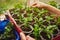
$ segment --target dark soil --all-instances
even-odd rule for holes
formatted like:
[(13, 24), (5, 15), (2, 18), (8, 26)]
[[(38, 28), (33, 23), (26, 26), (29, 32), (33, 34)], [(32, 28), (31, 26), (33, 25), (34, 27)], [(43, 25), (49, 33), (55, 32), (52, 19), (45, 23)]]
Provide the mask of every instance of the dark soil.
[[(32, 36), (30, 37), (35, 38), (34, 34), (30, 34), (29, 36)], [(41, 40), (41, 37), (38, 37), (38, 40)]]
[(26, 10), (22, 9), (21, 8), (20, 13), (24, 13), (24, 11)]
[(27, 32), (31, 31), (31, 28), (30, 27), (26, 27), (22, 26), (22, 28), (21, 26), (22, 30)]
[(24, 17), (28, 17), (28, 15), (26, 14), (24, 14)]
[(18, 20), (14, 20), (16, 21), (18, 25), (22, 25), (23, 23)]
[(56, 21), (54, 20), (50, 20), (50, 24), (52, 25), (56, 25)]
[(47, 40), (52, 40), (51, 39), (50, 37), (50, 39), (47, 37), (47, 33), (46, 32), (42, 32), (40, 33), (43, 38)]
[(58, 29), (60, 29), (60, 23), (56, 26), (58, 26)]
[(8, 23), (8, 24), (5, 29), (4, 33), (0, 34), (0, 40), (16, 40), (15, 30), (12, 25), (13, 24)]
[(54, 30), (54, 33), (52, 34), (58, 34), (58, 30)]
[(0, 40), (16, 40), (16, 37), (13, 31), (13, 29), (8, 35), (7, 33), (8, 36), (2, 34), (3, 36), (3, 38), (0, 38)]
[(48, 26), (49, 24), (49, 22), (45, 21), (44, 20), (43, 25)]

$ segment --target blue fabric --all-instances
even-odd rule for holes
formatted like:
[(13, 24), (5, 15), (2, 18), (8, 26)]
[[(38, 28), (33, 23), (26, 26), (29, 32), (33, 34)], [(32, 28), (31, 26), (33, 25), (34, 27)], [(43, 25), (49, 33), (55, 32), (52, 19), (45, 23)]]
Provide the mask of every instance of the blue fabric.
[(19, 34), (18, 35), (17, 31), (15, 31), (16, 39), (17, 40), (21, 40)]
[[(0, 22), (0, 32), (1, 34), (4, 33), (5, 28), (7, 25), (9, 21), (8, 18), (7, 20), (1, 21)], [(16, 30), (14, 33), (16, 36), (16, 40), (20, 40), (20, 37), (18, 33), (17, 32)]]
[(4, 32), (5, 28), (7, 25), (9, 21), (8, 18), (7, 20), (1, 21), (0, 22), (0, 32)]

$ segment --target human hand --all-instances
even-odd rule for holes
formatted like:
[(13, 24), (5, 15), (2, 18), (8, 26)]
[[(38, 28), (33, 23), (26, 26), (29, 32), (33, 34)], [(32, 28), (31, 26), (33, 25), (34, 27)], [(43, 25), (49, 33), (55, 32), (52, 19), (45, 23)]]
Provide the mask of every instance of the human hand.
[(0, 33), (4, 32), (5, 28), (7, 25), (9, 21), (7, 18), (6, 20), (0, 21)]
[(35, 40), (35, 39), (29, 36), (25, 36), (23, 32), (20, 33), (21, 40)]
[(6, 20), (6, 18), (4, 14), (0, 14), (0, 21), (2, 21)]
[(28, 35), (25, 37), (29, 39), (27, 40), (36, 40)]
[(43, 8), (47, 6), (48, 5), (44, 3), (39, 1), (40, 0), (28, 0), (27, 6), (32, 7), (34, 7)]
[(36, 2), (32, 4), (31, 7), (33, 7), (44, 8), (48, 5), (42, 2)]

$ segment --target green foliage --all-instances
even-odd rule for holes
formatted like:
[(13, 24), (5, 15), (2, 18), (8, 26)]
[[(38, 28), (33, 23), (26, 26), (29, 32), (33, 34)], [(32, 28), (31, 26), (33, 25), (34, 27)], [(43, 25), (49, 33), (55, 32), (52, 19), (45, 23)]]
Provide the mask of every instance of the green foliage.
[(60, 9), (60, 4), (56, 7), (59, 9)]
[(60, 17), (58, 17), (57, 22), (58, 23), (60, 23)]
[[(19, 3), (18, 3), (16, 5), (14, 5), (14, 10), (11, 11), (13, 15), (13, 14), (16, 15), (16, 16), (13, 16), (15, 19), (17, 19), (17, 21), (22, 22), (22, 24), (25, 24), (23, 26), (26, 27), (26, 28), (29, 27), (30, 24), (31, 26), (35, 27), (33, 28), (34, 30), (33, 30), (33, 34), (35, 37), (36, 40), (38, 40), (39, 37), (40, 35), (39, 33), (43, 31), (46, 32), (47, 34), (46, 36), (48, 36), (49, 39), (51, 38), (51, 34), (53, 34), (53, 32), (55, 29), (57, 29), (57, 24), (60, 23), (60, 18), (56, 19), (57, 20), (57, 23), (56, 24), (53, 24), (52, 25), (50, 24), (51, 23), (51, 20), (56, 20), (53, 18), (53, 15), (50, 15), (48, 10), (45, 9), (33, 8), (32, 7), (26, 7), (27, 6)], [(6, 30), (7, 32), (5, 32), (4, 37), (6, 35), (7, 36), (7, 34), (9, 34), (12, 29), (12, 27), (10, 27), (11, 25), (8, 25), (8, 27), (6, 27)], [(0, 7), (0, 12), (2, 13), (4, 11), (8, 9), (6, 5), (5, 6), (4, 5), (1, 5), (1, 7)], [(48, 4), (52, 5), (52, 6), (57, 7), (59, 8), (59, 6), (57, 6), (57, 3), (55, 1), (50, 1)], [(9, 2), (9, 0), (7, 2)], [(32, 24), (34, 22), (34, 24)], [(48, 23), (45, 23), (48, 22)], [(22, 11), (24, 11), (22, 12)], [(4, 6), (4, 7), (3, 7)], [(16, 16), (17, 16), (17, 17)], [(26, 16), (26, 17), (25, 16)], [(16, 17), (16, 18), (15, 17)], [(52, 22), (53, 23), (53, 22)], [(32, 24), (32, 25), (31, 24)]]
[(60, 4), (59, 4), (55, 1), (49, 1), (48, 4), (49, 4), (59, 9), (60, 9)]
[(53, 1), (49, 1), (48, 4), (53, 5), (51, 6), (57, 7), (57, 2)]
[[(0, 40), (4, 39), (5, 40), (9, 38), (10, 36), (10, 38), (16, 36), (13, 34), (14, 30), (14, 29), (11, 23), (9, 23), (5, 29), (5, 32), (2, 34), (0, 34)], [(12, 30), (13, 30), (13, 31), (12, 32)]]
[(39, 25), (35, 24), (34, 25), (34, 29), (33, 33), (34, 35), (36, 40), (38, 39), (39, 35)]
[[(39, 37), (39, 35), (42, 35), (38, 33), (41, 33), (43, 31), (47, 33), (46, 36), (48, 36), (49, 39), (51, 38), (51, 34), (53, 34), (53, 31), (56, 29), (57, 29), (57, 25), (56, 24), (53, 24), (51, 25), (50, 23), (51, 23), (51, 20), (56, 20), (53, 18), (54, 17), (54, 14), (51, 15), (51, 14), (49, 14), (49, 11), (45, 9), (38, 9), (38, 8), (27, 7), (25, 6), (23, 7), (24, 6), (19, 4), (15, 6), (15, 11), (13, 11), (14, 14), (16, 13), (18, 15), (19, 15), (18, 18), (15, 18), (23, 23), (22, 24), (24, 24), (24, 27), (26, 27), (26, 28), (29, 27), (29, 25), (33, 24), (31, 22), (34, 21), (34, 23), (33, 26), (34, 28), (33, 28), (34, 30), (33, 30), (33, 34), (34, 35), (36, 40), (38, 40)], [(49, 2), (50, 5), (57, 7), (57, 3), (55, 1), (51, 1)], [(23, 10), (23, 13), (21, 13), (21, 10)], [(58, 19), (58, 23), (60, 19)], [(52, 3), (52, 2), (54, 2)], [(24, 9), (24, 10), (23, 9)], [(24, 12), (25, 11), (25, 12)], [(19, 18), (19, 19), (18, 18)]]
[(2, 12), (8, 9), (7, 8), (5, 5), (0, 5), (0, 14), (4, 13)]
[(48, 11), (49, 10), (43, 9), (39, 12), (42, 13), (47, 13)]
[(50, 39), (52, 34), (53, 34), (55, 29), (57, 29), (59, 28), (55, 25), (48, 25), (50, 26), (46, 26), (48, 27), (43, 30), (47, 33), (48, 38)]
[(24, 7), (23, 5), (19, 3), (20, 4), (16, 4), (15, 7), (16, 8), (20, 8), (20, 9)]
[(45, 16), (46, 20), (49, 21), (53, 19), (53, 18), (49, 16)]
[(39, 13), (40, 11), (41, 10), (37, 8), (33, 8), (34, 12)]
[(23, 7), (19, 5), (21, 4), (20, 1), (21, 0), (0, 0), (0, 14), (4, 12), (2, 11), (6, 11), (8, 9), (14, 8), (16, 4), (16, 7), (21, 7), (19, 8)]

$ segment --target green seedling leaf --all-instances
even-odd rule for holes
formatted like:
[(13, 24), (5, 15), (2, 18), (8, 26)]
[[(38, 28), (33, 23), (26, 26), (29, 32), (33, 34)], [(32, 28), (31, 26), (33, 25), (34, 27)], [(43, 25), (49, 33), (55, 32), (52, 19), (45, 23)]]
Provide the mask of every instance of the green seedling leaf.
[(51, 37), (48, 33), (47, 35), (50, 40)]
[(40, 12), (40, 9), (38, 8), (33, 8), (34, 12), (40, 13), (38, 12)]
[(42, 13), (47, 13), (49, 11), (44, 9), (43, 9), (39, 12), (41, 13), (44, 14)]
[(55, 30), (56, 26), (57, 25), (50, 25), (46, 28), (49, 29), (54, 28)]
[(51, 6), (57, 7), (57, 2), (53, 1), (49, 1), (48, 4), (53, 5)]
[(58, 4), (57, 8), (60, 9), (60, 4)]
[(60, 16), (57, 20), (58, 23), (60, 23)]
[(45, 16), (46, 20), (48, 21), (53, 19), (53, 18), (49, 16)]
[(37, 40), (37, 39), (39, 36), (39, 27), (36, 23), (34, 26), (34, 30), (33, 33), (36, 39)]

